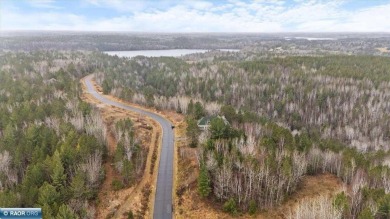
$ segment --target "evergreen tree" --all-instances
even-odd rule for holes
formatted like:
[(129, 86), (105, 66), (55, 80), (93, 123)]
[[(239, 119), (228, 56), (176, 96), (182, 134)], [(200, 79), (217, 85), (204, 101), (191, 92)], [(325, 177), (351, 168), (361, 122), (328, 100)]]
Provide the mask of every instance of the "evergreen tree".
[(237, 113), (236, 112), (233, 106), (229, 105), (225, 105), (221, 107), (220, 111), (221, 115), (225, 116), (225, 117), (230, 123), (238, 119)]
[(382, 219), (383, 218), (390, 218), (390, 196), (388, 193), (380, 202), (377, 215)]
[(187, 107), (187, 115), (192, 115), (194, 111), (194, 104), (192, 99), (191, 99)]
[(198, 181), (198, 189), (199, 193), (203, 198), (208, 197), (211, 191), (209, 173), (208, 175), (208, 171), (203, 163), (201, 166)]
[(111, 91), (111, 87), (108, 81), (106, 79), (104, 80), (103, 81), (102, 86), (103, 90), (103, 94), (109, 94)]
[(60, 194), (57, 192), (55, 187), (46, 182), (39, 188), (38, 205), (42, 208), (42, 212), (44, 212), (44, 218), (53, 218), (53, 215), (55, 215), (58, 209), (58, 203), (60, 200)]
[(41, 205), (41, 210), (43, 218), (46, 219), (46, 218), (49, 219), (54, 218), (53, 215), (53, 211), (51, 207), (46, 203), (42, 206)]
[(37, 203), (36, 202), (38, 198), (38, 188), (42, 185), (45, 180), (45, 176), (44, 171), (41, 164), (37, 164), (32, 166), (30, 165), (27, 169), (26, 174), (24, 178), (22, 183), (21, 190), (23, 195), (22, 197), (22, 201), (25, 206), (32, 206)]
[(254, 215), (256, 213), (257, 209), (257, 205), (255, 200), (251, 200), (249, 203), (249, 207), (248, 211), (250, 215)]
[(223, 121), (224, 120), (219, 118), (215, 118), (210, 121), (210, 128), (211, 138), (214, 139), (226, 138), (230, 137), (229, 128), (229, 126)]
[(83, 197), (85, 192), (86, 192), (85, 182), (85, 178), (83, 174), (84, 173), (78, 172), (73, 178), (71, 183), (70, 186), (72, 193), (74, 198), (81, 198)]
[(122, 174), (125, 184), (129, 184), (133, 178), (133, 165), (130, 160), (124, 159), (123, 162)]
[(53, 167), (53, 172), (51, 175), (51, 179), (52, 177), (53, 184), (57, 189), (61, 189), (64, 186), (66, 178), (66, 174), (65, 176), (64, 171), (63, 165), (61, 161), (59, 152), (57, 150), (54, 154), (52, 159), (53, 159), (52, 163)]
[(66, 205), (62, 204), (59, 208), (58, 213), (56, 217), (56, 219), (75, 219), (77, 218), (73, 211)]
[(370, 209), (368, 208), (364, 208), (366, 209), (363, 209), (360, 213), (358, 217), (358, 219), (374, 219), (374, 217)]
[(196, 102), (194, 106), (193, 112), (194, 116), (195, 119), (197, 120), (204, 116), (205, 116), (205, 111), (202, 104), (200, 102)]
[(232, 214), (237, 214), (237, 205), (235, 200), (233, 199), (235, 198), (230, 198), (229, 200), (224, 203), (223, 208), (224, 211), (229, 213)]
[(176, 112), (180, 114), (182, 113), (181, 105), (178, 99), (177, 104), (178, 105), (176, 111)]
[(11, 191), (0, 191), (0, 206), (5, 208), (10, 207), (20, 206), (20, 199), (17, 194)]
[(348, 198), (344, 192), (337, 194), (334, 200), (334, 206), (338, 209), (344, 212), (347, 212), (349, 209), (349, 205)]
[(188, 118), (187, 119), (187, 125), (186, 132), (187, 136), (190, 140), (190, 147), (196, 147), (198, 143), (198, 137), (200, 133), (200, 131), (198, 127), (197, 122), (196, 120), (190, 117)]

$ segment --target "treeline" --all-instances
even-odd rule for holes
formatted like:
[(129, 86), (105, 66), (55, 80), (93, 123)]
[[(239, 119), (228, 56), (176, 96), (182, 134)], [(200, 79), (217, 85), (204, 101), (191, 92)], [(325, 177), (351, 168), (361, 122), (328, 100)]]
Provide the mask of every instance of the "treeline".
[(95, 218), (94, 204), (101, 181), (104, 177), (102, 163), (106, 155), (106, 139), (105, 127), (98, 111), (89, 105), (81, 101), (79, 97), (81, 93), (79, 79), (90, 72), (95, 67), (86, 60), (90, 57), (85, 53), (34, 52), (36, 53), (8, 53), (0, 58), (0, 207), (42, 207), (44, 218)]
[(28, 51), (51, 50), (64, 50), (115, 51), (138, 50), (187, 49), (243, 49), (248, 52), (244, 57), (252, 57), (252, 53), (265, 53), (273, 55), (311, 55), (334, 54), (366, 54), (385, 55), (376, 48), (386, 48), (389, 44), (389, 34), (348, 34), (340, 33), (324, 36), (324, 33), (319, 34), (304, 34), (309, 38), (333, 38), (336, 40), (309, 40), (302, 38), (302, 35), (286, 34), (205, 34), (200, 33), (196, 34), (172, 34), (164, 33), (160, 34), (140, 33), (120, 33), (66, 32), (52, 32), (48, 31), (32, 32), (9, 32), (3, 31), (0, 47), (0, 51)]
[(131, 33), (107, 33), (65, 32), (52, 32), (42, 31), (38, 33), (24, 32), (11, 32), (2, 34), (2, 44), (0, 44), (0, 50), (23, 51), (56, 50), (69, 50), (110, 51), (142, 50), (181, 49), (213, 49), (236, 48), (240, 48), (254, 41), (249, 36), (240, 36), (238, 40), (236, 35), (227, 35), (211, 36), (207, 34), (198, 34), (194, 35), (186, 34), (165, 34)]

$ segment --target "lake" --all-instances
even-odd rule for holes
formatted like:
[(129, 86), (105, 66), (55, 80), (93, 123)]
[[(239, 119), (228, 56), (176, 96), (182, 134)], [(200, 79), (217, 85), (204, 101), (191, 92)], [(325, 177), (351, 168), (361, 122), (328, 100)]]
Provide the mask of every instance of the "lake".
[(285, 40), (291, 40), (292, 38), (297, 39), (305, 39), (311, 41), (326, 41), (333, 40), (337, 40), (337, 38), (327, 38), (311, 37), (285, 37)]
[[(103, 52), (105, 53), (112, 56), (116, 55), (119, 57), (124, 57), (131, 58), (136, 56), (157, 57), (167, 56), (174, 57), (179, 57), (185, 55), (197, 53), (204, 53), (210, 50), (196, 49), (172, 49), (170, 50), (144, 50), (124, 51), (107, 51)], [(219, 49), (220, 51), (224, 51), (237, 52), (240, 50), (236, 49)]]

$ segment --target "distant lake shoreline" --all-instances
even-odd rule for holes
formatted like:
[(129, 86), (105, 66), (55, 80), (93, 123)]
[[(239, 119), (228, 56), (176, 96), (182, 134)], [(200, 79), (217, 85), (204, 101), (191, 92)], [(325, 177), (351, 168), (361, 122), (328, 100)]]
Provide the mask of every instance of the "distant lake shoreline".
[[(123, 51), (104, 51), (104, 53), (113, 56), (117, 55), (119, 57), (123, 57), (132, 58), (137, 56), (156, 57), (168, 56), (169, 57), (178, 57), (190, 54), (200, 53), (204, 53), (213, 50), (197, 49), (170, 49), (166, 50), (143, 50)], [(219, 49), (218, 50), (222, 51), (237, 52), (241, 50), (236, 49)]]
[(312, 37), (285, 37), (285, 40), (289, 40), (293, 39), (302, 40), (302, 39), (310, 41), (328, 41), (337, 40), (337, 38), (328, 38)]

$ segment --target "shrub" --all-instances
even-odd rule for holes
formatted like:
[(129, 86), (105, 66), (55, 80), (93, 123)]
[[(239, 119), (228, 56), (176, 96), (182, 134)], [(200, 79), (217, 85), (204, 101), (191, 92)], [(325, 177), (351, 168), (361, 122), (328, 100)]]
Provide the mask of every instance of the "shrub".
[(253, 200), (252, 199), (249, 203), (249, 207), (248, 211), (250, 215), (254, 215), (256, 213), (257, 209), (257, 205), (255, 201)]
[(229, 200), (224, 203), (223, 208), (224, 211), (229, 213), (232, 214), (237, 214), (237, 206), (235, 200), (232, 198), (229, 199)]
[(198, 180), (198, 188), (199, 194), (200, 194), (202, 198), (208, 197), (211, 191), (209, 173), (208, 175), (208, 171), (204, 165), (205, 164), (202, 164), (200, 170), (200, 172)]
[(127, 219), (134, 219), (134, 215), (132, 211), (130, 210), (127, 214)]
[(119, 180), (116, 179), (112, 181), (111, 185), (113, 190), (116, 191), (120, 190), (120, 189), (124, 188), (124, 184)]

